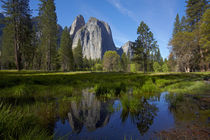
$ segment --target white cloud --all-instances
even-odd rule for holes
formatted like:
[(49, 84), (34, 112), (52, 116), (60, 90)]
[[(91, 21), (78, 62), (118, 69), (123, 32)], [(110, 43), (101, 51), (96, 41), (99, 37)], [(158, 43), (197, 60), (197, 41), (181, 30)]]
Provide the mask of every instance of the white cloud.
[(138, 23), (139, 21), (137, 17), (133, 12), (126, 8), (121, 4), (120, 0), (106, 0), (111, 4), (116, 8), (117, 8), (118, 11), (123, 14), (129, 17), (133, 20)]

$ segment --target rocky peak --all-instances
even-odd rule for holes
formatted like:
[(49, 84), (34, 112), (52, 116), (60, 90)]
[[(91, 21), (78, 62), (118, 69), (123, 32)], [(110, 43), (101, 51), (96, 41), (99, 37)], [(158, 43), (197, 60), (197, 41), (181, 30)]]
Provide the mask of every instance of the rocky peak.
[(134, 42), (129, 41), (123, 45), (122, 48), (123, 51), (126, 55), (130, 55), (131, 59), (133, 55), (132, 47), (134, 44)]
[(85, 21), (83, 16), (82, 15), (78, 15), (74, 21), (73, 22), (70, 28), (70, 34), (71, 38), (74, 38), (75, 35), (78, 30), (82, 28), (85, 24)]
[(91, 17), (85, 25), (78, 30), (73, 38), (73, 45), (72, 47), (73, 49), (77, 47), (78, 40), (79, 40), (80, 38), (83, 49), (83, 56), (87, 58), (88, 59), (101, 59), (106, 51), (111, 50), (116, 50), (116, 48), (113, 41), (111, 30), (108, 24), (93, 17)]

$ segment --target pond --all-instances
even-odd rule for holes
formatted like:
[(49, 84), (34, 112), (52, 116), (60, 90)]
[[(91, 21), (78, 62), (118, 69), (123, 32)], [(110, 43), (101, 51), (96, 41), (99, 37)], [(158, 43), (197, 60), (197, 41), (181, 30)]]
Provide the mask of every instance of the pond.
[[(67, 110), (66, 118), (59, 118), (55, 124), (54, 131), (54, 139), (114, 139), (112, 140), (121, 139), (142, 139), (173, 138), (177, 138), (177, 136), (184, 137), (192, 134), (197, 133), (196, 137), (205, 139), (209, 138), (209, 124), (210, 120), (209, 115), (209, 102), (202, 101), (190, 96), (183, 97), (184, 95), (169, 94), (168, 92), (164, 92), (155, 96), (145, 98), (144, 96), (135, 97), (130, 93), (119, 98), (111, 99), (103, 99), (99, 98), (88, 89), (82, 90), (82, 91), (80, 99), (75, 101), (73, 100), (66, 105)], [(182, 130), (183, 134), (177, 130)], [(195, 129), (191, 128), (195, 126)]]

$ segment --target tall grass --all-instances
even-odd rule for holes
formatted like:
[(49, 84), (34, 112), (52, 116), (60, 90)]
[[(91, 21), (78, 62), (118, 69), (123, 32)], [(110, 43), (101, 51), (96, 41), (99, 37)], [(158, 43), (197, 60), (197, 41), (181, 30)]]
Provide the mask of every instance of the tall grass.
[(36, 139), (34, 138), (42, 139), (40, 138), (50, 139), (49, 134), (43, 129), (36, 124), (37, 122), (35, 118), (31, 115), (30, 115), (25, 112), (20, 111), (12, 108), (11, 106), (0, 104), (0, 133), (1, 131), (0, 138), (3, 139), (26, 139), (24, 138), (31, 139)]

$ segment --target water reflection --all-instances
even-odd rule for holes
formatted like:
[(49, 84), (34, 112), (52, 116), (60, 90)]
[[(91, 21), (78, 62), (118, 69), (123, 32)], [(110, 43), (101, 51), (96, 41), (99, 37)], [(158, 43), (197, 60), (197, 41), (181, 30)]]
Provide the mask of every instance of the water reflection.
[(161, 131), (158, 135), (159, 135), (160, 139), (180, 139), (182, 136), (186, 139), (200, 139), (204, 140), (205, 139), (209, 139), (210, 129), (210, 118), (210, 99), (209, 95), (198, 95), (178, 94), (171, 94), (173, 93), (166, 95), (166, 99), (169, 104), (169, 109), (174, 118), (175, 127)]
[(88, 131), (93, 131), (97, 129), (98, 128), (105, 126), (109, 121), (111, 113), (107, 108), (108, 104), (113, 104), (113, 102), (112, 101), (106, 102), (99, 101), (95, 96), (95, 94), (88, 92), (88, 89), (82, 91), (82, 97), (80, 102), (72, 101), (71, 103), (70, 110), (68, 114), (68, 117), (69, 123), (74, 133), (80, 133), (82, 129), (84, 126), (86, 127)]
[[(120, 99), (104, 101), (99, 99), (94, 93), (91, 93), (89, 89), (82, 90), (80, 100), (70, 101), (67, 105), (70, 106), (66, 108), (70, 111), (66, 112), (67, 116), (67, 121), (63, 121), (62, 118), (56, 123), (55, 134), (56, 139), (57, 138), (67, 134), (69, 138), (74, 139), (80, 139), (86, 137), (93, 136), (93, 137), (97, 136), (101, 137), (105, 136), (109, 138), (117, 138), (129, 135), (134, 135), (137, 137), (143, 137), (149, 138), (152, 131), (148, 132), (151, 128), (154, 123), (154, 120), (159, 110), (157, 106), (158, 105), (153, 103), (158, 101), (160, 98), (159, 94), (155, 101), (154, 95), (150, 98), (142, 96), (136, 97), (130, 94), (123, 95)], [(119, 135), (116, 135), (116, 131), (118, 131)], [(63, 122), (62, 124), (59, 122)]]
[(136, 125), (139, 131), (142, 136), (147, 132), (152, 124), (154, 119), (157, 114), (158, 108), (153, 104), (149, 104), (148, 100), (147, 100), (143, 97), (139, 99), (137, 98), (125, 96), (126, 97), (123, 97), (121, 101), (122, 105), (122, 112), (120, 116), (122, 121), (123, 122), (124, 122), (129, 118), (130, 118), (132, 123)]

